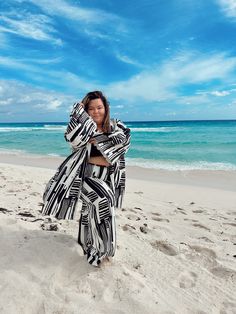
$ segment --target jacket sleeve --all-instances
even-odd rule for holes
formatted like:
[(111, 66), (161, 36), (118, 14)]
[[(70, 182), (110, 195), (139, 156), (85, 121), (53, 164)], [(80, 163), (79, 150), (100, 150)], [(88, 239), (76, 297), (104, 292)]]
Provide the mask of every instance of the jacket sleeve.
[(64, 136), (65, 140), (71, 144), (73, 152), (74, 151), (75, 151), (82, 146), (86, 144), (89, 140), (95, 133), (97, 128), (96, 124), (93, 120), (79, 103), (75, 103), (73, 107), (72, 111), (70, 115), (70, 120), (65, 133)]
[(130, 144), (130, 129), (125, 126), (124, 123), (119, 120), (115, 120), (115, 124), (113, 132), (109, 133), (97, 134), (93, 137), (96, 140), (95, 145), (109, 163), (111, 164), (115, 163), (118, 159), (128, 151)]

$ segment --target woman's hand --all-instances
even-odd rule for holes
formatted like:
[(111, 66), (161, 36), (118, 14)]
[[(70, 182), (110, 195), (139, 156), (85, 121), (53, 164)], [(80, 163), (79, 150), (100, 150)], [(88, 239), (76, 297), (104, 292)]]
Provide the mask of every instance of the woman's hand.
[(71, 117), (75, 118), (76, 120), (78, 113), (77, 112), (81, 107), (84, 108), (84, 104), (81, 102), (77, 102), (75, 107), (74, 107), (72, 112), (70, 116)]
[(89, 143), (94, 144), (96, 144), (96, 140), (93, 138), (92, 137), (89, 141)]

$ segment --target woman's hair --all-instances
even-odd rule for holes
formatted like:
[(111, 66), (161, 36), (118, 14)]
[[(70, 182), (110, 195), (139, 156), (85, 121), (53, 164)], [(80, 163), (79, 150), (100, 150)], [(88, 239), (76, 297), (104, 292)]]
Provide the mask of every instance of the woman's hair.
[(105, 108), (105, 115), (104, 120), (102, 126), (103, 131), (107, 133), (111, 132), (110, 119), (110, 112), (109, 103), (108, 101), (101, 91), (92, 91), (94, 92), (90, 92), (83, 98), (82, 103), (84, 104), (84, 108), (86, 112), (88, 112), (90, 100), (91, 101), (95, 99), (101, 99), (103, 104)]

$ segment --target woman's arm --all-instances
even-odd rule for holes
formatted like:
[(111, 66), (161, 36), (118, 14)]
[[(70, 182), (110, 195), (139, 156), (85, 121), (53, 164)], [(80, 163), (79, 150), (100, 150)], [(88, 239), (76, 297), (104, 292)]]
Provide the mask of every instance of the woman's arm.
[(64, 135), (65, 140), (70, 143), (74, 151), (86, 144), (89, 140), (95, 133), (97, 127), (96, 124), (90, 116), (89, 116), (80, 103), (75, 103), (73, 107), (73, 109), (70, 115), (70, 121), (67, 127), (66, 131)]
[(95, 140), (95, 145), (109, 163), (112, 164), (116, 162), (120, 157), (128, 151), (130, 144), (130, 129), (125, 126), (124, 123), (119, 120), (116, 120), (115, 127), (115, 128), (112, 133), (108, 134), (98, 134), (94, 135), (93, 139)]

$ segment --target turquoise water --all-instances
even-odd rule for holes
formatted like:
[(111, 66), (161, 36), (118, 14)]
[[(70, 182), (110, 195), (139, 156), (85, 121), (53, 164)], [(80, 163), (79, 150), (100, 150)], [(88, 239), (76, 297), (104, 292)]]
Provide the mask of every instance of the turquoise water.
[[(126, 122), (126, 125), (131, 129), (132, 139), (130, 149), (126, 156), (128, 165), (136, 165), (144, 167), (153, 168), (175, 170), (195, 169), (218, 170), (236, 170), (236, 120), (229, 120), (225, 121), (180, 121), (158, 122)], [(64, 139), (64, 134), (66, 127), (66, 123), (0, 123), (0, 152), (7, 152), (17, 154), (26, 153), (46, 155), (67, 156), (71, 152), (69, 144)]]

